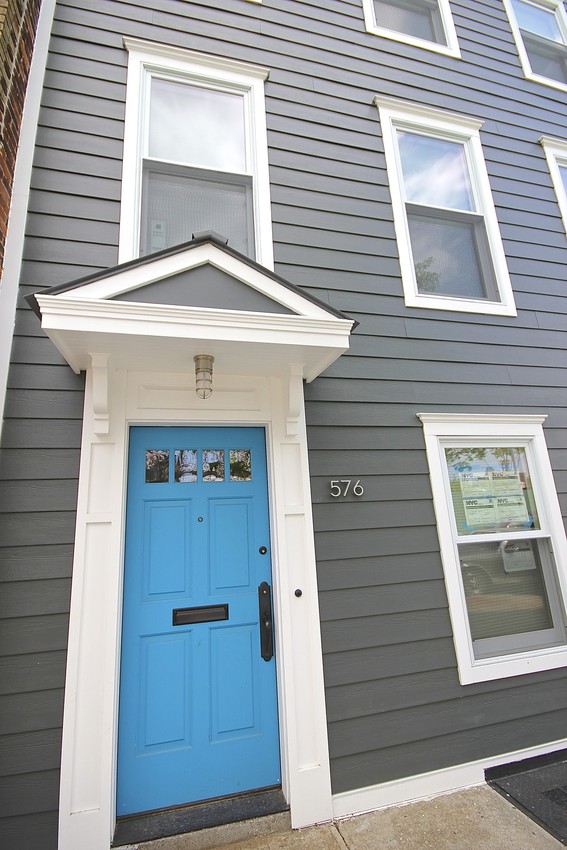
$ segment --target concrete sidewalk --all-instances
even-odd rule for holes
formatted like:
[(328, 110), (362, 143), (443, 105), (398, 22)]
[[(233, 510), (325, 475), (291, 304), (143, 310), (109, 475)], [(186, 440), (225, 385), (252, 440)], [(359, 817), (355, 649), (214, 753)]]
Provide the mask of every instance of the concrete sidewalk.
[[(123, 850), (431, 850), (539, 850), (556, 850), (564, 846), (487, 785), (431, 799), (296, 831), (289, 830), (289, 816), (279, 815), (246, 822), (130, 846)], [(243, 839), (244, 829), (248, 836)]]

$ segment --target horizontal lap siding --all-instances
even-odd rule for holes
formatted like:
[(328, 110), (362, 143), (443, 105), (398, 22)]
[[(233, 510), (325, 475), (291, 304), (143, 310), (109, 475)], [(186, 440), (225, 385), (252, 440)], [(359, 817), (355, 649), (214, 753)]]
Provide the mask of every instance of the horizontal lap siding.
[[(37, 142), (11, 367), (9, 374), (0, 460), (0, 673), (0, 843), (15, 850), (55, 850), (57, 843), (57, 817), (65, 664), (83, 402), (83, 377), (75, 375), (44, 335), (24, 298), (33, 291), (69, 280), (116, 262), (121, 143), (102, 126), (94, 133), (91, 115), (81, 122), (72, 90), (82, 91), (85, 76), (48, 71)], [(92, 88), (86, 83), (84, 105), (94, 114), (112, 116), (112, 108), (95, 107), (97, 92), (104, 98), (116, 97), (116, 87), (124, 91), (124, 67), (120, 66), (121, 86), (112, 80), (105, 88), (96, 71)]]
[[(295, 73), (294, 95), (310, 105), (308, 140), (286, 115), (284, 90), (278, 95), (273, 181), (276, 240), (283, 234), (281, 273), (323, 295), (359, 323), (349, 352), (306, 390), (333, 790), (344, 791), (563, 738), (567, 721), (567, 687), (564, 670), (462, 688), (458, 679), (421, 429), (415, 413), (426, 410), (547, 414), (546, 433), (561, 504), (567, 514), (565, 385), (567, 376), (565, 274), (567, 259), (565, 233), (539, 137), (544, 134), (567, 138), (563, 93), (525, 82), (501, 3), (452, 3), (463, 57), (459, 62), (362, 34), (354, 24), (351, 43), (332, 68), (322, 39), (310, 38), (324, 64), (324, 76), (311, 84)], [(483, 119), (482, 141), (519, 315), (513, 319), (409, 309), (404, 307), (378, 118), (371, 101), (375, 94), (391, 95)], [(329, 480), (360, 477), (365, 491), (362, 499), (331, 499)], [(337, 5), (358, 13), (358, 3)], [(369, 71), (370, 52), (374, 51), (374, 72)], [(306, 112), (294, 104), (292, 110), (303, 118)]]
[[(338, 792), (563, 737), (567, 715), (567, 687), (559, 672), (461, 688), (458, 680), (421, 427), (415, 413), (423, 410), (548, 413), (546, 430), (562, 505), (567, 504), (567, 471), (565, 234), (539, 138), (542, 134), (567, 138), (563, 93), (525, 81), (501, 0), (452, 1), (463, 59), (457, 60), (365, 33), (360, 0), (266, 0), (260, 5), (234, 0), (218, 4), (180, 0), (62, 0), (58, 3), (39, 127), (22, 276), (22, 295), (114, 265), (117, 255), (126, 62), (122, 36), (138, 37), (263, 65), (271, 69), (265, 86), (276, 271), (359, 321), (349, 352), (306, 390), (333, 785)], [(29, 773), (35, 773), (48, 807), (58, 741), (83, 385), (62, 362), (22, 300), (19, 308), (0, 470), (6, 539), (2, 563), (7, 596), (0, 631), (8, 655), (2, 672), (13, 681), (14, 692), (3, 694), (8, 735), (0, 746), (8, 754), (19, 735), (23, 750), (19, 794), (25, 809)], [(519, 313), (515, 319), (405, 308), (378, 114), (372, 100), (376, 94), (390, 95), (483, 119), (481, 135)], [(365, 492), (359, 501), (330, 499), (330, 478), (361, 478)], [(37, 677), (37, 704), (25, 690), (15, 657)], [(40, 808), (27, 815), (27, 836), (51, 817)], [(28, 755), (35, 740), (38, 757)]]

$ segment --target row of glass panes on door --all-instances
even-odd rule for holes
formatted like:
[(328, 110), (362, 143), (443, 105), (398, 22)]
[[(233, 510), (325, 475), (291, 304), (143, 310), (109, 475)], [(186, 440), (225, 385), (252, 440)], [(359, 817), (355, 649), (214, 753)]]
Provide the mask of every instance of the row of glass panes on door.
[[(221, 482), (226, 480), (226, 471), (228, 467), (228, 481), (252, 481), (251, 458), (251, 451), (247, 449), (204, 449), (200, 450), (192, 449), (180, 449), (173, 452), (173, 481), (179, 483), (193, 483), (199, 481), (199, 473), (203, 482)], [(151, 449), (146, 451), (145, 470), (145, 483), (168, 483), (170, 479), (170, 450)], [(228, 466), (224, 456), (228, 454)]]

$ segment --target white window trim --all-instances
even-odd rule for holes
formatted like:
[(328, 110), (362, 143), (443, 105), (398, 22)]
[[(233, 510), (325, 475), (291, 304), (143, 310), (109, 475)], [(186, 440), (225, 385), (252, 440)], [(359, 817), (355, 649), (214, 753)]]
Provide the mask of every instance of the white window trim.
[(562, 517), (542, 426), (546, 416), (517, 415), (419, 413), (423, 425), (437, 525), (460, 681), (463, 685), (476, 682), (487, 681), (567, 666), (567, 634), (564, 645), (475, 660), (468, 625), (468, 615), (459, 575), (457, 556), (454, 548), (451, 507), (446, 488), (443, 450), (441, 441), (445, 438), (480, 440), (493, 439), (522, 440), (531, 446), (539, 517), (551, 541), (557, 574), (558, 591), (563, 608), (567, 599), (567, 544)]
[[(481, 121), (467, 117), (383, 96), (375, 96), (374, 101), (379, 110), (388, 176), (393, 208), (395, 230), (399, 248), (401, 272), (406, 306), (484, 314), (513, 316), (517, 315), (511, 283), (480, 139)], [(484, 216), (487, 237), (497, 287), (501, 298), (499, 302), (482, 299), (469, 299), (418, 293), (412, 258), (411, 245), (401, 178), (401, 167), (395, 135), (398, 128), (438, 134), (442, 138), (465, 143), (473, 190), (478, 207), (478, 213)]]
[(450, 7), (449, 0), (437, 0), (442, 24), (447, 43), (444, 45), (392, 30), (377, 25), (373, 0), (362, 0), (365, 23), (368, 32), (377, 36), (386, 38), (457, 58), (461, 56), (455, 27)]
[(549, 137), (542, 136), (540, 140), (546, 156), (559, 207), (566, 233), (567, 233), (567, 195), (563, 181), (559, 170), (560, 166), (567, 168), (567, 142)]
[(150, 73), (176, 75), (188, 80), (231, 89), (244, 95), (248, 104), (250, 170), (253, 175), (254, 231), (257, 262), (273, 271), (274, 267), (264, 90), (264, 82), (270, 72), (266, 68), (238, 61), (140, 40), (124, 38), (124, 43), (129, 53), (125, 119), (124, 146), (119, 247), (119, 263), (139, 257), (141, 195), (142, 131), (146, 116), (146, 83)]
[[(533, 72), (529, 58), (511, 1), (512, 0), (503, 0), (504, 5), (515, 41), (524, 75), (528, 79), (563, 91), (567, 91), (567, 84)], [(534, 5), (554, 12), (560, 30), (564, 39), (565, 46), (567, 46), (567, 14), (562, 0), (534, 0)]]

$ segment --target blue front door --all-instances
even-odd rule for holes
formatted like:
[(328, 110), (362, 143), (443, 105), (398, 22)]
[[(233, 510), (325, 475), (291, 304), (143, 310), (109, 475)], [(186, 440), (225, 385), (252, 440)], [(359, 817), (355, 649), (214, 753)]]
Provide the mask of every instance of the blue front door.
[[(280, 780), (279, 745), (276, 698), (275, 660), (270, 655), (269, 590), (271, 579), (265, 442), (262, 428), (180, 427), (132, 427), (130, 435), (119, 724), (117, 814), (122, 815), (179, 805), (278, 784)], [(263, 629), (261, 635), (259, 610), (264, 604)]]

